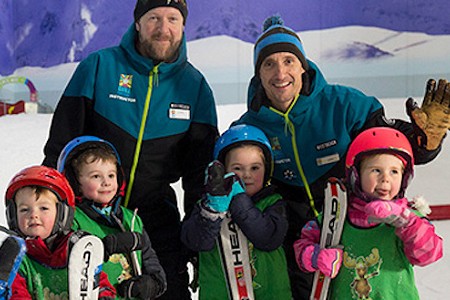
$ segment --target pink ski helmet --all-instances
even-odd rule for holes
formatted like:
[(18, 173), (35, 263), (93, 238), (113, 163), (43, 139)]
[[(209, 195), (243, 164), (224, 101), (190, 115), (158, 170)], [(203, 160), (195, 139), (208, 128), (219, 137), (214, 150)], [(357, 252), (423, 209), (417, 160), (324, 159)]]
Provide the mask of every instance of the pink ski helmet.
[(348, 150), (346, 158), (346, 178), (352, 191), (363, 199), (368, 198), (363, 195), (360, 187), (359, 170), (361, 159), (368, 155), (374, 154), (387, 153), (395, 155), (402, 160), (405, 169), (400, 190), (398, 197), (404, 197), (406, 189), (413, 177), (414, 156), (410, 142), (408, 140), (404, 134), (397, 130), (389, 127), (373, 127), (361, 132), (352, 142)]

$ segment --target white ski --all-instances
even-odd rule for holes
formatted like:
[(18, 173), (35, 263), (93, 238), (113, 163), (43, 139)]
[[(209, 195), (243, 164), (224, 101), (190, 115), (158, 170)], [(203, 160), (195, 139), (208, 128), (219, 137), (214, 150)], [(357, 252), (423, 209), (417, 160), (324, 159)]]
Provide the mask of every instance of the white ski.
[(78, 236), (77, 232), (72, 235), (71, 240), (72, 245), (69, 256), (69, 263), (68, 267), (69, 273), (69, 300), (83, 300), (98, 299), (100, 274), (102, 268), (104, 252), (103, 244), (100, 238), (93, 235)]
[(218, 239), (218, 245), (228, 289), (229, 297), (230, 300), (254, 300), (252, 274), (251, 275), (250, 256), (248, 246), (248, 240), (237, 225), (231, 219), (228, 214), (222, 222), (220, 236)]
[[(335, 247), (339, 245), (345, 221), (347, 208), (347, 199), (345, 185), (338, 179), (333, 177), (328, 179), (327, 187), (326, 187), (325, 192), (322, 229), (321, 228), (320, 247), (322, 248)], [(319, 271), (316, 271), (314, 275), (313, 286), (310, 300), (326, 300), (331, 279)]]

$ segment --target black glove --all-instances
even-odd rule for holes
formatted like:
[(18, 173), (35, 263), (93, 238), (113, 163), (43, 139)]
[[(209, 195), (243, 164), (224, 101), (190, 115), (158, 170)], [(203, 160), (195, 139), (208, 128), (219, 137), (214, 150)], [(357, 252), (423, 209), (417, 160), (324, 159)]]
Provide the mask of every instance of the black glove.
[(120, 232), (115, 234), (111, 234), (107, 236), (102, 239), (104, 246), (104, 250), (105, 254), (104, 259), (105, 262), (109, 260), (109, 256), (116, 253), (130, 253), (136, 250), (142, 250), (143, 246), (143, 241), (142, 234), (137, 232), (132, 232), (126, 231), (128, 232)]
[(208, 194), (214, 195), (223, 195), (227, 194), (224, 185), (224, 180), (225, 170), (224, 165), (219, 161), (215, 160), (208, 164), (205, 174), (205, 189)]
[(434, 150), (438, 148), (450, 127), (450, 84), (444, 79), (440, 79), (436, 89), (436, 81), (433, 79), (429, 79), (427, 83), (424, 99), (420, 108), (412, 98), (409, 98), (406, 103), (406, 110), (414, 126), (415, 131), (418, 137), (417, 141), (420, 146), (424, 147), (428, 150)]
[(8, 236), (3, 242), (0, 247), (0, 283), (2, 286), (0, 290), (3, 290), (3, 287), (10, 288), (13, 281), (15, 277), (26, 250), (25, 242), (21, 238), (14, 236)]
[(155, 299), (156, 296), (158, 296), (158, 291), (159, 289), (158, 284), (155, 279), (154, 279), (149, 275), (144, 274), (144, 275), (133, 277), (120, 283), (117, 287), (117, 292), (120, 296), (128, 299), (135, 297), (141, 299)]
[(216, 160), (209, 164), (206, 171), (205, 184), (205, 188), (207, 195), (206, 205), (213, 210), (217, 212), (223, 212), (227, 211), (230, 203), (234, 196), (245, 192), (245, 185), (236, 174), (232, 172), (225, 174), (225, 169), (222, 163)]

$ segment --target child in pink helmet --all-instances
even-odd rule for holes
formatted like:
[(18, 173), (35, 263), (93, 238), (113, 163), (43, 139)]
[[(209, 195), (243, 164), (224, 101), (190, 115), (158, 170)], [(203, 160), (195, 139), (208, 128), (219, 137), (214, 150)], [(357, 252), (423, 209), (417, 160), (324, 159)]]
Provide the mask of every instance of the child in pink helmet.
[(424, 217), (425, 208), (420, 213), (421, 208), (418, 202), (412, 203), (405, 198), (406, 189), (413, 176), (413, 168), (414, 162), (411, 145), (402, 133), (394, 129), (386, 127), (374, 127), (360, 133), (350, 145), (346, 159), (346, 178), (349, 189), (349, 208), (343, 231), (341, 242), (343, 248), (320, 249), (318, 245), (320, 236), (320, 227), (318, 221), (309, 221), (302, 230), (301, 238), (293, 244), (297, 262), (301, 270), (309, 272), (320, 270), (327, 276), (334, 278), (331, 283), (328, 299), (420, 299), (414, 280), (413, 265), (425, 266), (440, 259), (443, 255), (442, 240), (435, 232), (434, 226)]

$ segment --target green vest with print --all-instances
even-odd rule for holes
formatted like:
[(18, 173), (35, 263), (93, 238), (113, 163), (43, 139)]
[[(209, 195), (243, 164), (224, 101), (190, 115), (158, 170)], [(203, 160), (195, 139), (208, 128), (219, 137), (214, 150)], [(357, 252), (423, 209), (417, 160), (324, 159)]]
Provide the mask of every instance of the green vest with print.
[[(275, 299), (284, 300), (289, 300), (292, 298), (287, 270), (287, 266), (285, 254), (282, 247), (270, 252), (258, 250), (249, 241), (249, 248), (253, 279), (253, 286), (255, 299), (260, 300), (271, 300)], [(228, 291), (224, 277), (224, 271), (221, 264), (220, 255), (216, 244), (213, 250), (199, 253), (199, 300), (219, 300), (228, 299)], [(262, 211), (275, 203), (281, 199), (280, 194), (273, 194), (259, 201), (255, 206)]]
[(395, 300), (403, 299), (412, 300), (419, 299), (418, 292), (415, 285), (413, 268), (404, 253), (402, 241), (395, 234), (395, 228), (384, 224), (371, 228), (356, 228), (346, 221), (341, 242), (344, 247), (344, 260), (337, 277), (331, 281), (331, 285), (329, 299), (337, 300), (348, 299)]
[(66, 265), (64, 268), (59, 269), (47, 267), (27, 256), (25, 256), (19, 269), (19, 273), (25, 278), (28, 290), (33, 299), (40, 300), (54, 299), (67, 300), (68, 298), (68, 269)]
[[(110, 282), (116, 289), (118, 284), (125, 279), (131, 278), (133, 274), (132, 265), (128, 260), (124, 254), (113, 254), (106, 263), (103, 264), (103, 270), (107, 275)], [(75, 230), (83, 230), (100, 238), (103, 238), (108, 235), (122, 232), (117, 228), (98, 223), (89, 217), (85, 212), (80, 209), (75, 209), (74, 223), (72, 227)], [(130, 231), (132, 218), (133, 218), (133, 212), (127, 208), (121, 207), (123, 214), (123, 218), (122, 223), (126, 230)], [(134, 231), (137, 232), (142, 233), (143, 229), (143, 224), (141, 219), (137, 216), (136, 217), (134, 227)], [(139, 262), (142, 267), (141, 252), (140, 250), (136, 251)]]

